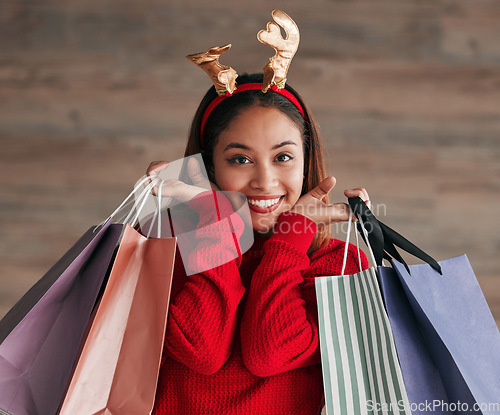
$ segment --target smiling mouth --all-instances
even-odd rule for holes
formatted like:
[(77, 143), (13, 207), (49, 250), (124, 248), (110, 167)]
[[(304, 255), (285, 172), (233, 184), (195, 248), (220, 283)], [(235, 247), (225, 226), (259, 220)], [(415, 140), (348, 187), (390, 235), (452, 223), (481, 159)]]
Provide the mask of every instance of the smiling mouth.
[(248, 202), (250, 209), (258, 213), (267, 213), (272, 211), (276, 209), (281, 203), (285, 196), (283, 196), (271, 199), (260, 199), (260, 200), (248, 198)]
[(276, 204), (280, 201), (281, 197), (280, 197), (272, 199), (264, 200), (248, 199), (248, 203), (251, 205), (260, 207), (265, 208), (270, 207)]

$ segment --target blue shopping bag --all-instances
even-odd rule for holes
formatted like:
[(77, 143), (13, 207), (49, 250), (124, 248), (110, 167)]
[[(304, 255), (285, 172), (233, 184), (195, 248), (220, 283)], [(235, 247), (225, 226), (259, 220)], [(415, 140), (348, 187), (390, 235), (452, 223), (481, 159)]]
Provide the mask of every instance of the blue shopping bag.
[[(474, 273), (466, 256), (464, 255), (439, 262), (442, 272), (441, 276), (426, 264), (410, 265), (411, 276), (402, 264), (393, 260), (393, 265), (428, 350), (428, 355), (434, 363), (446, 393), (449, 405), (442, 404), (440, 409), (450, 409), (451, 413), (477, 414), (489, 415), (500, 414), (500, 334)], [(412, 379), (418, 362), (413, 358), (408, 361), (407, 378)], [(386, 304), (392, 303), (394, 299), (387, 290), (383, 290)], [(447, 401), (442, 397), (435, 396), (437, 400)]]
[[(414, 406), (424, 408), (426, 404), (436, 401), (448, 402), (448, 398), (440, 376), (438, 368), (430, 354), (417, 320), (401, 283), (395, 270), (390, 267), (379, 266), (377, 270), (380, 284), (390, 322), (409, 401)], [(437, 415), (449, 415), (453, 413), (444, 409), (447, 408), (438, 408), (434, 404), (433, 413)], [(436, 344), (442, 343), (438, 340)]]
[[(388, 314), (409, 401), (414, 414), (482, 414), (487, 415), (500, 414), (500, 334), (466, 255), (437, 262), (400, 235), (376, 219), (360, 199), (350, 201), (351, 206), (361, 220), (367, 234), (364, 238), (373, 248), (374, 259), (378, 266), (379, 282)], [(408, 265), (403, 262), (394, 245), (424, 260), (428, 264)], [(382, 267), (382, 258), (390, 259), (393, 267)]]

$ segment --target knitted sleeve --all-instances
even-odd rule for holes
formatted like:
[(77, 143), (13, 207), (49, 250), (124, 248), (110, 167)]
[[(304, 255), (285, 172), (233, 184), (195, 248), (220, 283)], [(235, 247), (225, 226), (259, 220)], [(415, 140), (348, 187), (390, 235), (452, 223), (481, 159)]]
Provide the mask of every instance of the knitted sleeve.
[[(235, 245), (235, 238), (242, 235), (244, 224), (240, 217), (233, 212), (230, 202), (219, 192), (208, 192), (198, 195), (188, 205), (200, 214), (200, 221), (196, 231), (196, 244), (189, 256), (189, 263), (196, 265), (202, 265), (210, 269), (190, 276), (170, 304), (165, 343), (166, 352), (171, 357), (201, 374), (212, 374), (219, 370), (230, 356), (237, 318), (237, 309), (244, 292), (239, 272), (242, 255), (219, 266), (215, 265), (234, 257)], [(214, 194), (219, 209), (210, 208), (214, 205)], [(219, 219), (231, 216), (231, 222)], [(214, 261), (212, 269), (209, 261)]]
[[(344, 242), (332, 239), (327, 246), (314, 253), (310, 260), (307, 251), (316, 232), (316, 225), (306, 217), (295, 213), (287, 212), (280, 215), (274, 235), (265, 243), (263, 259), (253, 275), (241, 327), (242, 351), (244, 363), (251, 372), (258, 376), (270, 376), (290, 370), (320, 363), (317, 308), (314, 284), (314, 277), (324, 275), (340, 275), (342, 263)], [(349, 250), (346, 273), (359, 272), (356, 247), (350, 245)], [(362, 268), (367, 268), (366, 258), (362, 252)]]

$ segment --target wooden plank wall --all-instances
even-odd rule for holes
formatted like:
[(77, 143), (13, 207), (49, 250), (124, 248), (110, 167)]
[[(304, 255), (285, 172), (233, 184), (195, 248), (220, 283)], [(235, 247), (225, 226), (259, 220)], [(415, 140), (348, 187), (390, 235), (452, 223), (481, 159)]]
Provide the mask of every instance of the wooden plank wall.
[[(256, 34), (271, 17), (268, 2), (257, 0), (243, 5), (224, 0), (202, 4), (197, 1), (121, 0), (1, 0), (0, 11), (0, 317), (51, 266), (90, 225), (102, 221), (121, 201), (152, 159), (179, 159), (196, 105), (210, 84), (206, 76), (183, 57), (215, 45), (234, 44), (221, 60), (241, 73), (259, 71), (274, 51), (256, 41)], [(296, 20), (301, 30), (301, 45), (289, 72), (289, 82), (300, 92), (319, 120), (328, 156), (329, 171), (339, 180), (332, 199), (341, 200), (344, 187), (367, 186), (379, 217), (439, 259), (467, 253), (495, 317), (500, 323), (500, 214), (500, 3), (496, 0), (276, 0), (273, 7), (282, 8)]]

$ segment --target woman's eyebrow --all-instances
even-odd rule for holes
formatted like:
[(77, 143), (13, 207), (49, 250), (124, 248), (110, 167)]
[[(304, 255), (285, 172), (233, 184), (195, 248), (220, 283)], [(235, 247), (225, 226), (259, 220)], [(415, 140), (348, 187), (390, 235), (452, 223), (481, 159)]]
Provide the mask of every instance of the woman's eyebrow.
[[(228, 150), (233, 148), (237, 148), (249, 151), (253, 150), (249, 147), (243, 144), (235, 142), (232, 143), (228, 144), (223, 151), (224, 152)], [(294, 142), (290, 140), (286, 140), (272, 147), (272, 150), (275, 150), (284, 146), (289, 145), (293, 145), (297, 146), (298, 145)]]
[(252, 149), (244, 144), (234, 142), (229, 144), (228, 144), (223, 151), (224, 152), (228, 150), (233, 148), (237, 148), (245, 150), (252, 151)]
[(272, 150), (275, 150), (284, 146), (289, 145), (293, 145), (297, 146), (298, 145), (294, 142), (290, 140), (286, 140), (272, 147)]

